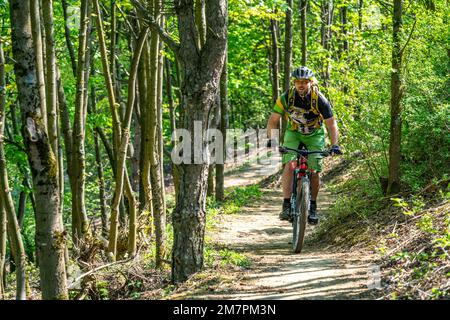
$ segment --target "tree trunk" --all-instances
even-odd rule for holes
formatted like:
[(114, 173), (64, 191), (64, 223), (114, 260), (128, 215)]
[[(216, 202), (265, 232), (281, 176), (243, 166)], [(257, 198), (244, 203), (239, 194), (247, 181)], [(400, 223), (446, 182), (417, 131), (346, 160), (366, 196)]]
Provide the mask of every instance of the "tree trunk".
[[(171, 62), (167, 57), (165, 61), (166, 81), (166, 94), (168, 99), (169, 109), (170, 123), (170, 127), (172, 135), (172, 148), (176, 147), (175, 146), (175, 141), (177, 141), (176, 130), (177, 126), (176, 121), (176, 110), (174, 104), (172, 90)], [(175, 198), (178, 194), (179, 178), (179, 174), (177, 166), (171, 161), (171, 166), (173, 181), (175, 192)]]
[(46, 62), (46, 68), (45, 79), (47, 120), (47, 124), (49, 141), (55, 154), (58, 154), (58, 145), (57, 122), (57, 103), (56, 70), (56, 62), (53, 25), (53, 0), (42, 0), (42, 9), (44, 21), (44, 25), (46, 45), (45, 46), (46, 52), (45, 56)]
[[(135, 97), (137, 77), (139, 62), (144, 46), (147, 40), (148, 29), (143, 29), (140, 34), (133, 58), (131, 66), (130, 76), (128, 84), (128, 94), (127, 109), (125, 115), (125, 122), (123, 126), (124, 127), (122, 135), (122, 146), (126, 143), (128, 146), (128, 141), (124, 141), (127, 137), (127, 130), (129, 135), (131, 120), (135, 103)], [(137, 204), (130, 183), (129, 178), (126, 179), (125, 190), (129, 204), (129, 227), (128, 250), (129, 256), (134, 256), (136, 253), (137, 225)], [(118, 158), (125, 164), (125, 159)], [(124, 164), (124, 170), (127, 175), (126, 168)]]
[[(139, 38), (139, 42), (133, 56), (130, 75), (128, 85), (128, 96), (127, 107), (121, 134), (121, 139), (117, 157), (117, 163), (115, 189), (111, 207), (111, 213), (110, 236), (108, 250), (111, 255), (113, 260), (116, 259), (117, 253), (118, 221), (119, 207), (125, 183), (125, 187), (130, 207), (130, 223), (129, 246), (128, 250), (131, 255), (134, 255), (136, 247), (135, 237), (136, 229), (136, 204), (133, 196), (128, 177), (125, 164), (130, 134), (131, 121), (135, 97), (136, 80), (139, 61), (142, 50), (147, 37), (148, 30), (144, 29), (141, 33)], [(99, 11), (97, 0), (95, 0), (97, 9)]]
[(279, 84), (279, 57), (277, 33), (278, 24), (275, 20), (271, 20), (270, 26), (272, 39), (272, 62), (271, 66), (272, 74), (272, 102), (275, 102), (278, 97), (280, 85)]
[(17, 217), (19, 228), (22, 229), (26, 210), (27, 195), (25, 191), (21, 191), (19, 197), (18, 210)]
[[(163, 136), (163, 84), (164, 62), (163, 56), (159, 54), (158, 69), (158, 82), (157, 117), (158, 121), (157, 130), (157, 153), (159, 170), (160, 174), (159, 181), (160, 190), (158, 195), (159, 205), (159, 214), (155, 218), (156, 255), (156, 267), (162, 267), (162, 262), (166, 255), (166, 214), (165, 193), (164, 170), (164, 154), (163, 149), (164, 145)], [(164, 46), (163, 41), (160, 41), (159, 46), (159, 52), (163, 52)], [(165, 19), (163, 15), (161, 17), (161, 26), (165, 26)]]
[(222, 152), (223, 154), (223, 161), (216, 164), (216, 194), (215, 196), (217, 201), (224, 201), (224, 165), (226, 157), (226, 130), (228, 127), (228, 116), (227, 112), (228, 106), (228, 93), (227, 89), (228, 75), (228, 58), (226, 53), (223, 67), (220, 80), (220, 116), (219, 129), (222, 134), (223, 144)]
[[(284, 72), (283, 91), (289, 90), (291, 83), (291, 76), (292, 54), (292, 47), (293, 43), (292, 32), (292, 18), (293, 0), (286, 0), (287, 7), (286, 11), (285, 28), (284, 58)], [(282, 116), (281, 123), (282, 123), (281, 128), (280, 143), (284, 142), (284, 135), (287, 125), (286, 119)]]
[(7, 237), (6, 218), (6, 212), (3, 205), (3, 199), (4, 198), (0, 197), (0, 300), (3, 300), (3, 296), (5, 292), (5, 284), (4, 277), (6, 258), (6, 241)]
[(139, 121), (140, 131), (140, 158), (139, 162), (140, 180), (140, 211), (145, 214), (148, 214), (151, 218), (153, 215), (153, 211), (151, 201), (151, 184), (149, 176), (149, 170), (145, 171), (146, 166), (150, 165), (147, 163), (148, 158), (146, 157), (147, 143), (145, 142), (147, 135), (148, 125), (146, 111), (147, 105), (147, 95), (148, 73), (149, 69), (148, 65), (149, 61), (149, 52), (148, 39), (144, 46), (142, 56), (140, 60), (138, 77), (139, 95), (140, 117)]
[(215, 179), (214, 175), (215, 171), (215, 164), (210, 164), (208, 170), (207, 190), (207, 197), (213, 196), (215, 193)]
[[(148, 71), (147, 96), (146, 106), (143, 108), (144, 118), (147, 125), (145, 137), (144, 141), (145, 145), (144, 166), (143, 170), (144, 186), (147, 202), (152, 204), (153, 218), (153, 224), (156, 241), (155, 245), (156, 249), (156, 265), (160, 268), (164, 253), (164, 250), (165, 207), (162, 188), (161, 161), (159, 150), (160, 131), (161, 133), (158, 113), (159, 87), (160, 83), (159, 74), (160, 74), (158, 56), (159, 58), (160, 40), (159, 36), (156, 32), (152, 32), (150, 40)], [(158, 0), (149, 1), (149, 5), (152, 9), (152, 14), (159, 25), (161, 25), (160, 14), (162, 1)], [(150, 181), (147, 180), (149, 175)]]
[[(0, 206), (1, 211), (5, 210), (7, 215), (7, 227), (10, 239), (10, 244), (17, 269), (16, 270), (16, 299), (21, 300), (26, 300), (26, 281), (25, 268), (26, 266), (25, 253), (19, 226), (17, 221), (15, 209), (9, 185), (3, 139), (6, 117), (6, 90), (0, 90), (0, 198), (2, 198)], [(0, 38), (0, 88), (6, 88), (5, 73), (5, 61), (2, 43)]]
[(327, 89), (330, 85), (330, 79), (331, 65), (330, 61), (331, 53), (331, 47), (332, 31), (331, 29), (333, 21), (333, 12), (334, 8), (333, 4), (333, 0), (322, 0), (321, 5), (321, 42), (322, 46), (326, 53), (325, 58), (323, 62), (323, 66), (322, 77)]
[(70, 29), (68, 25), (67, 6), (67, 2), (66, 0), (62, 0), (62, 5), (64, 21), (64, 27), (65, 37), (67, 48), (68, 49), (71, 63), (72, 69), (73, 74), (76, 79), (77, 76), (77, 62), (76, 62), (74, 50), (70, 35), (71, 33)]
[(347, 53), (349, 49), (349, 44), (347, 36), (348, 32), (348, 27), (347, 10), (347, 6), (344, 6), (340, 8), (340, 12), (342, 29), (342, 38), (343, 36), (342, 44), (342, 48), (343, 52)]
[(306, 19), (307, 1), (309, 0), (300, 0), (300, 14), (301, 34), (301, 62), (302, 66), (306, 66), (307, 60), (307, 28)]
[(36, 200), (36, 243), (40, 268), (41, 289), (43, 299), (68, 299), (64, 257), (64, 250), (66, 241), (61, 222), (59, 207), (60, 203), (58, 185), (56, 157), (51, 148), (42, 119), (41, 108), (35, 62), (36, 58), (33, 47), (31, 31), (31, 24), (29, 3), (18, 0), (10, 0), (10, 6), (11, 14), (13, 55), (15, 62), (14, 66), (22, 116), (23, 130), (23, 137), (32, 174)]
[(39, 0), (30, 0), (30, 7), (32, 30), (33, 41), (34, 47), (34, 51), (36, 58), (35, 62), (38, 85), (38, 89), (43, 123), (46, 131), (47, 129), (47, 117), (46, 102), (45, 87), (44, 64), (44, 56), (43, 45), (42, 40), (43, 36), (41, 31), (40, 10)]
[[(202, 139), (207, 129), (210, 109), (214, 106), (219, 87), (220, 76), (224, 61), (226, 46), (227, 0), (208, 0), (206, 4), (206, 19), (207, 31), (205, 45), (200, 52), (196, 49), (196, 38), (192, 36), (196, 27), (193, 12), (193, 1), (175, 1), (175, 10), (178, 16), (181, 50), (177, 51), (183, 71), (182, 92), (181, 104), (185, 110), (183, 122), (184, 126), (195, 140), (194, 135), (195, 121), (200, 121), (202, 137), (196, 137)], [(188, 164), (184, 163), (180, 165), (180, 190), (173, 216), (174, 238), (172, 268), (172, 279), (175, 283), (186, 280), (189, 276), (201, 269), (203, 265), (203, 254), (205, 223), (205, 207), (208, 164), (202, 161), (198, 164)], [(195, 144), (192, 140), (192, 151)]]
[(284, 58), (284, 91), (288, 90), (290, 86), (290, 77), (292, 61), (292, 47), (293, 43), (292, 32), (292, 20), (293, 0), (286, 0), (287, 7), (285, 25), (285, 35)]
[[(99, 198), (101, 217), (102, 227), (102, 231), (101, 233), (103, 237), (107, 237), (109, 233), (108, 221), (107, 216), (107, 212), (106, 195), (105, 188), (104, 173), (103, 166), (101, 158), (101, 153), (99, 140), (98, 133), (95, 128), (93, 131), (94, 144), (95, 152), (95, 159), (97, 170), (99, 194)], [(89, 112), (93, 114), (97, 114), (96, 105), (96, 91), (94, 85), (91, 85), (90, 108)]]
[(402, 118), (401, 116), (402, 108), (401, 104), (403, 93), (402, 60), (401, 42), (402, 24), (402, 0), (394, 0), (393, 25), (393, 36), (392, 59), (391, 88), (391, 114), (390, 135), (389, 158), (389, 173), (387, 194), (394, 194), (400, 192), (400, 173), (401, 151), (401, 136)]
[(78, 54), (77, 79), (75, 106), (75, 111), (72, 142), (72, 161), (70, 170), (72, 171), (71, 179), (72, 201), (72, 236), (75, 245), (78, 245), (80, 240), (88, 233), (88, 220), (85, 205), (85, 127), (87, 108), (87, 98), (88, 94), (87, 89), (89, 73), (89, 33), (91, 20), (90, 17), (90, 0), (81, 0), (81, 12)]

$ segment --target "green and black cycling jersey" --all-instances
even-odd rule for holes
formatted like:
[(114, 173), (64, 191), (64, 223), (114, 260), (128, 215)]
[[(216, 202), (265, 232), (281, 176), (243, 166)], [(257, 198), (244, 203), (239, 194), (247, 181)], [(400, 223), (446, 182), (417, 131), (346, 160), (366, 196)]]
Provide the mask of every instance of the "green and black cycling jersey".
[(333, 114), (331, 106), (328, 100), (315, 88), (311, 88), (310, 92), (303, 98), (299, 95), (295, 87), (292, 87), (278, 98), (274, 107), (274, 112), (286, 117), (288, 123), (287, 130), (296, 131), (305, 134), (310, 134), (322, 126), (323, 120), (333, 117)]

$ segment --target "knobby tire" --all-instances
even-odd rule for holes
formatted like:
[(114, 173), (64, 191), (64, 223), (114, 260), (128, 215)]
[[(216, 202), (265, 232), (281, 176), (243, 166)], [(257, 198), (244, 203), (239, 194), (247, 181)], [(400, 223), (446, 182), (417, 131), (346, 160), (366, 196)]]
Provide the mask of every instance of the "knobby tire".
[(304, 238), (306, 226), (307, 215), (309, 210), (310, 196), (310, 189), (308, 176), (304, 176), (301, 180), (297, 185), (296, 210), (298, 214), (294, 214), (293, 227), (293, 249), (294, 253), (300, 253), (302, 249)]

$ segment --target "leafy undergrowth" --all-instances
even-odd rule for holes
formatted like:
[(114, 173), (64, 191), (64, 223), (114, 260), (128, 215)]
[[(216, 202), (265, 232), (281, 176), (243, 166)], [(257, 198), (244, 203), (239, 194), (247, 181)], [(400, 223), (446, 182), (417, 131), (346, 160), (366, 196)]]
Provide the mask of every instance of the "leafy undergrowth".
[(328, 188), (336, 197), (336, 202), (332, 204), (328, 213), (322, 215), (323, 220), (308, 241), (330, 244), (337, 250), (355, 251), (368, 249), (377, 254), (378, 259), (375, 263), (381, 268), (381, 285), (375, 298), (382, 299), (450, 299), (450, 207), (449, 202), (450, 196), (448, 180), (434, 181), (419, 192), (405, 192), (392, 197), (384, 197), (378, 182), (371, 179), (363, 158), (351, 162), (347, 160), (336, 160), (328, 166), (335, 168), (324, 174), (324, 180), (328, 182)]
[[(250, 265), (250, 261), (245, 255), (219, 246), (209, 237), (205, 237), (204, 252), (204, 270), (195, 274), (187, 281), (177, 286), (172, 285), (170, 279), (170, 260), (165, 262), (162, 270), (156, 270), (154, 263), (154, 253), (152, 249), (144, 250), (132, 261), (112, 266), (88, 276), (83, 279), (79, 290), (74, 290), (71, 298), (78, 299), (167, 299), (188, 298), (188, 294), (195, 292), (199, 294), (209, 292), (212, 288), (223, 287), (227, 283), (231, 283), (231, 277), (227, 275), (234, 269), (247, 269)], [(258, 186), (253, 185), (249, 186), (229, 188), (225, 190), (225, 201), (217, 202), (212, 198), (208, 198), (207, 203), (206, 226), (207, 231), (213, 230), (220, 220), (220, 216), (226, 214), (233, 214), (240, 212), (241, 208), (262, 195)], [(168, 248), (172, 248), (173, 232), (169, 223), (167, 232), (168, 236)], [(149, 245), (153, 249), (153, 244)], [(170, 257), (170, 252), (166, 255)]]
[[(82, 250), (77, 253), (79, 258), (76, 262), (71, 260), (68, 269), (69, 298), (76, 300), (109, 300), (132, 299), (176, 299), (181, 297), (188, 298), (188, 295), (194, 292), (198, 294), (207, 293), (218, 288), (224, 288), (233, 281), (231, 275), (233, 271), (247, 269), (250, 265), (250, 260), (243, 254), (218, 245), (211, 237), (205, 237), (204, 250), (204, 269), (194, 275), (184, 283), (177, 286), (171, 285), (170, 260), (164, 260), (162, 268), (157, 269), (155, 263), (154, 240), (143, 241), (145, 237), (142, 233), (141, 238), (143, 245), (139, 247), (137, 255), (132, 259), (123, 254), (118, 255), (119, 262), (108, 263), (104, 251), (106, 245), (105, 240), (91, 239), (82, 246)], [(222, 215), (238, 213), (246, 205), (262, 196), (259, 185), (251, 185), (244, 187), (234, 187), (225, 189), (225, 198), (223, 202), (217, 202), (212, 198), (207, 198), (206, 228), (207, 234), (215, 228), (219, 222)], [(27, 272), (28, 278), (28, 289), (27, 298), (33, 300), (40, 299), (39, 280), (38, 270), (29, 263)], [(14, 299), (15, 292), (15, 273), (8, 272), (7, 285), (5, 295), (5, 299)], [(127, 235), (119, 233), (118, 252), (126, 252), (127, 244)], [(173, 231), (170, 222), (167, 226), (167, 247), (169, 251), (172, 247), (173, 239)], [(169, 215), (174, 206), (174, 200), (169, 196), (168, 207)], [(170, 257), (172, 253), (168, 252), (166, 256)]]

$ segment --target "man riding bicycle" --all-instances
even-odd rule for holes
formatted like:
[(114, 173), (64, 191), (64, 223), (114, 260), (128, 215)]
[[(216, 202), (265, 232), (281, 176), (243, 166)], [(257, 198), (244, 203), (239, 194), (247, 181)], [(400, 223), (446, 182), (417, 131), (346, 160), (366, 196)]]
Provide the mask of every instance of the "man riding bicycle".
[[(284, 138), (283, 146), (298, 149), (300, 145), (304, 145), (308, 150), (323, 150), (325, 146), (325, 135), (323, 125), (324, 121), (332, 145), (331, 150), (331, 154), (340, 154), (342, 153), (338, 145), (338, 128), (329, 101), (318, 90), (314, 73), (308, 68), (303, 66), (294, 70), (291, 75), (293, 80), (293, 86), (287, 91), (282, 94), (277, 100), (272, 113), (268, 121), (267, 129), (269, 141), (267, 146), (271, 146), (273, 142), (271, 135), (271, 130), (278, 128), (281, 116), (284, 116), (288, 122)], [(311, 199), (310, 208), (308, 216), (308, 223), (313, 224), (318, 224), (317, 207), (316, 201), (320, 185), (319, 173), (322, 171), (321, 155), (315, 154), (308, 157), (308, 166), (311, 172)], [(296, 159), (296, 155), (291, 153), (283, 154), (282, 161), (284, 167), (282, 178), (282, 184), (284, 201), (280, 215), (280, 220), (289, 220), (290, 202), (290, 198), (292, 191), (292, 175), (289, 168), (289, 162)]]

